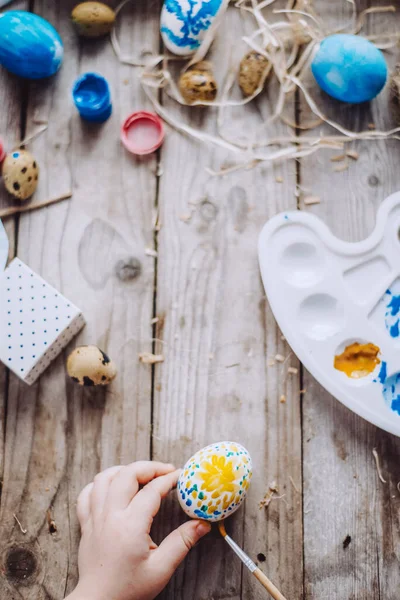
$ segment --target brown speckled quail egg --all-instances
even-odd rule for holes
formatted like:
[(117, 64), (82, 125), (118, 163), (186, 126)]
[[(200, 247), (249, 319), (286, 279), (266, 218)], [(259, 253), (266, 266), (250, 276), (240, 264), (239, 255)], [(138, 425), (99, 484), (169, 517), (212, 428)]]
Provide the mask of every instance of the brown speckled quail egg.
[(241, 61), (239, 72), (239, 85), (245, 97), (252, 96), (260, 85), (263, 79), (271, 69), (271, 64), (265, 56), (253, 50), (246, 54)]
[(191, 104), (198, 102), (212, 102), (217, 97), (217, 83), (214, 77), (211, 64), (207, 61), (203, 61), (198, 63), (184, 73), (179, 80), (179, 89), (183, 98), (187, 104)]
[(8, 192), (18, 199), (23, 201), (31, 197), (37, 188), (39, 173), (39, 169), (36, 160), (28, 151), (18, 149), (6, 155), (2, 168), (2, 173), (4, 184)]
[(67, 359), (67, 371), (72, 380), (83, 386), (90, 386), (107, 385), (113, 380), (117, 373), (115, 364), (105, 353), (96, 346), (92, 345), (76, 347)]
[(111, 30), (115, 22), (116, 14), (110, 7), (105, 4), (100, 2), (89, 1), (78, 4), (73, 10), (71, 16), (73, 22), (77, 30), (79, 35), (92, 38), (99, 37), (108, 34)]

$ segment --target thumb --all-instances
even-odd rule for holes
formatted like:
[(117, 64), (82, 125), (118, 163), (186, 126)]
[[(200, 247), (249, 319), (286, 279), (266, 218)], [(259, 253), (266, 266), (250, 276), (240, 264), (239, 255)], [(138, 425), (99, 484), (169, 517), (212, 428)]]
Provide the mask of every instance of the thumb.
[(211, 531), (211, 526), (208, 522), (196, 520), (192, 520), (185, 523), (168, 535), (160, 545), (155, 554), (160, 564), (164, 565), (171, 575), (199, 540)]

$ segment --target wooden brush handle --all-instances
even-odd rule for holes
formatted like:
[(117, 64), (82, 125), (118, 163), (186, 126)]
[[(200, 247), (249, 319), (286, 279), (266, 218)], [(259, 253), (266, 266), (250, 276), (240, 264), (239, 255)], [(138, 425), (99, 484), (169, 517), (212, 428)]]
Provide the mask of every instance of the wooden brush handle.
[(280, 592), (276, 587), (260, 569), (256, 567), (256, 569), (253, 573), (258, 580), (270, 594), (274, 600), (287, 600)]

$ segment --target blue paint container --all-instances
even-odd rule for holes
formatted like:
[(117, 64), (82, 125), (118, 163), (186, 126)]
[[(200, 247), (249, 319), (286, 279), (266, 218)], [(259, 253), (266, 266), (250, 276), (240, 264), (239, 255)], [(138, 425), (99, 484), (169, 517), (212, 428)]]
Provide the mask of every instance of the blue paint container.
[(101, 123), (105, 121), (110, 117), (112, 110), (111, 96), (109, 86), (105, 78), (96, 73), (86, 73), (79, 78), (75, 83), (72, 92), (75, 105), (79, 112), (82, 119), (87, 121)]
[(311, 65), (313, 74), (319, 86), (329, 95), (339, 100), (349, 103), (358, 103), (369, 101), (378, 95), (386, 83), (388, 71), (385, 59), (381, 51), (368, 40), (357, 35), (345, 34), (334, 34), (324, 39), (321, 43)]
[(37, 79), (46, 78), (55, 74), (61, 66), (63, 58), (63, 43), (58, 33), (50, 23), (38, 15), (25, 11), (8, 11), (0, 15), (0, 64), (9, 71), (19, 76), (30, 79)]

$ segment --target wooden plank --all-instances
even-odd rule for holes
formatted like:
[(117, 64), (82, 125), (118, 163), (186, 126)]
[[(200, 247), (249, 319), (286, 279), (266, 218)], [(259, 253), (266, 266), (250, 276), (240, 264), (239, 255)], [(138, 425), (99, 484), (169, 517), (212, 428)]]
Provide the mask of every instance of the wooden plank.
[[(399, 496), (396, 485), (400, 478), (400, 471), (397, 458), (400, 448), (400, 441), (367, 423), (344, 407), (320, 387), (306, 371), (304, 377), (305, 394), (303, 408), (305, 588), (306, 597), (312, 600), (341, 600), (345, 598), (356, 600), (378, 599), (393, 600), (399, 596), (399, 525), (397, 517)], [(359, 153), (359, 161), (348, 160), (348, 171), (334, 172), (338, 162), (331, 162), (331, 156), (342, 152), (322, 152), (312, 159), (301, 160), (301, 184), (308, 194), (320, 196), (321, 204), (304, 209), (321, 216), (339, 237), (355, 241), (364, 238), (374, 228), (376, 211), (383, 199), (400, 187), (398, 164), (400, 156), (398, 144), (391, 142), (357, 142), (351, 146)], [(326, 113), (349, 128), (367, 129), (369, 123), (374, 123), (377, 129), (388, 129), (396, 125), (390, 112), (387, 89), (369, 105), (353, 107), (340, 104), (328, 98), (313, 87), (312, 92)], [(368, 32), (398, 30), (399, 16), (371, 16)], [(324, 4), (320, 13), (331, 27), (348, 16), (341, 3)], [(372, 452), (374, 447), (378, 449), (387, 484), (379, 482)], [(395, 54), (387, 53), (390, 66), (394, 65)], [(367, 7), (367, 3), (359, 3), (360, 10)], [(374, 6), (387, 3), (373, 2)]]
[[(157, 365), (154, 404), (154, 457), (182, 465), (192, 453), (208, 443), (228, 439), (238, 440), (248, 448), (254, 459), (255, 474), (246, 507), (226, 524), (233, 536), (254, 559), (259, 556), (261, 566), (289, 598), (302, 598), (301, 462), (299, 379), (290, 375), (284, 383), (287, 366), (297, 364), (291, 357), (285, 365), (267, 366), (267, 358), (288, 352), (267, 306), (259, 274), (257, 255), (257, 237), (264, 222), (278, 211), (295, 207), (296, 168), (294, 162), (276, 166), (266, 165), (220, 178), (210, 177), (205, 168), (217, 169), (235, 162), (233, 154), (203, 146), (171, 130), (162, 149), (159, 203), (162, 227), (160, 231), (157, 288), (157, 337), (163, 341), (155, 349), (165, 355), (165, 363)], [(193, 551), (161, 597), (177, 600), (189, 598), (262, 599), (266, 593), (240, 564), (215, 531)], [(211, 52), (220, 86), (231, 64), (238, 64), (247, 47), (237, 41), (243, 24), (237, 10), (231, 8)], [(256, 103), (228, 113), (225, 131), (232, 138), (248, 137), (251, 128), (258, 129), (274, 108), (273, 88)], [(170, 101), (166, 101), (167, 108), (202, 131), (215, 132), (215, 109), (178, 108)], [(165, 505), (158, 523), (157, 538), (161, 539), (184, 519), (175, 499)], [(257, 505), (274, 479), (285, 499), (272, 501), (267, 513)], [(297, 483), (299, 494), (290, 485), (289, 475)], [(286, 394), (287, 404), (278, 402), (281, 394)], [(278, 125), (273, 133), (283, 132)]]
[[(14, 551), (15, 567), (0, 579), (0, 598), (61, 599), (76, 584), (78, 531), (75, 508), (78, 492), (100, 470), (114, 464), (149, 457), (150, 446), (151, 371), (138, 361), (138, 352), (151, 351), (154, 259), (145, 255), (145, 248), (152, 245), (152, 222), (156, 191), (156, 157), (137, 162), (124, 151), (119, 141), (119, 124), (130, 111), (147, 106), (134, 69), (119, 64), (107, 39), (96, 41), (78, 41), (69, 18), (75, 0), (57, 3), (47, 0), (37, 0), (35, 9), (58, 28), (65, 44), (65, 62), (58, 77), (30, 86), (29, 130), (33, 129), (35, 120), (48, 119), (48, 130), (30, 146), (41, 167), (40, 185), (37, 196), (39, 200), (73, 189), (73, 200), (20, 217), (18, 256), (83, 309), (88, 325), (69, 349), (80, 343), (95, 343), (108, 352), (118, 365), (118, 377), (107, 390), (81, 389), (65, 379), (65, 353), (55, 361), (36, 385), (28, 389), (11, 376), (7, 420), (4, 486), (0, 529), (6, 555)], [(75, 77), (87, 71), (99, 71), (108, 79), (112, 92), (114, 110), (111, 119), (102, 126), (90, 126), (81, 121), (72, 104), (71, 89)], [(152, 7), (133, 4), (124, 11), (120, 38), (126, 52), (140, 48), (158, 49), (157, 11)], [(18, 571), (23, 558), (32, 559), (32, 568), (22, 575)], [(29, 532), (24, 537), (14, 522), (13, 511)], [(57, 532), (48, 524), (49, 514), (56, 524)]]
[[(6, 150), (8, 150), (16, 143), (20, 140), (23, 112), (21, 102), (23, 94), (26, 89), (26, 85), (21, 80), (7, 72), (4, 68), (0, 68), (0, 105), (2, 109), (0, 112), (0, 135)], [(5, 430), (5, 412), (8, 393), (8, 380), (7, 371), (0, 362), (0, 480), (3, 480)], [(10, 258), (14, 256), (15, 244), (15, 219), (7, 219), (4, 223), (9, 239), (10, 247), (9, 254)], [(12, 199), (6, 191), (2, 184), (0, 187), (0, 208), (10, 207), (13, 203)], [(22, 10), (27, 9), (28, 3), (25, 1), (14, 2), (14, 10), (18, 9)]]

